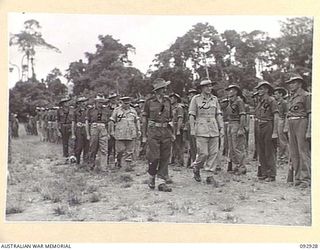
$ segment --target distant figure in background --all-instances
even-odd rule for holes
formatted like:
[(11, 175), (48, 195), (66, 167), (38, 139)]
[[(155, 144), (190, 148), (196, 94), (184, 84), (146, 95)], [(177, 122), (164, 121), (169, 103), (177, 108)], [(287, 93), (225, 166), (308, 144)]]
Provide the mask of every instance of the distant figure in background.
[(180, 95), (176, 93), (173, 93), (169, 95), (171, 102), (172, 110), (172, 114), (173, 130), (175, 134), (175, 140), (173, 143), (171, 161), (171, 163), (176, 164), (177, 164), (177, 167), (183, 167), (184, 165), (184, 149), (183, 144), (184, 146), (183, 139), (183, 124), (184, 112), (183, 108), (181, 104), (181, 99)]
[[(108, 123), (110, 118), (114, 110), (119, 106), (118, 95), (117, 93), (112, 93), (108, 96), (109, 101), (108, 118)], [(115, 142), (115, 138), (112, 136), (111, 135), (108, 141), (108, 155), (107, 160), (109, 164), (110, 160), (110, 159), (112, 155), (112, 160), (115, 161), (116, 153)], [(109, 133), (110, 135), (110, 130)], [(111, 127), (111, 124), (110, 125)], [(109, 128), (109, 125), (108, 126)]]
[[(188, 154), (187, 167), (189, 168), (193, 167), (191, 165), (191, 163), (195, 161), (196, 157), (197, 149), (196, 141), (196, 137), (195, 136), (190, 134), (190, 123), (188, 118), (187, 116), (186, 123), (187, 134), (188, 148)], [(188, 114), (189, 105), (193, 97), (198, 93), (196, 89), (192, 89), (191, 87), (188, 92), (188, 101), (187, 112)]]
[(17, 114), (12, 114), (12, 137), (14, 138), (18, 138), (19, 136), (19, 121), (17, 117)]
[(140, 138), (141, 134), (140, 121), (137, 114), (136, 110), (130, 106), (131, 101), (131, 97), (123, 97), (120, 99), (122, 102), (122, 104), (114, 110), (110, 120), (114, 123), (110, 123), (114, 126), (110, 130), (116, 141), (116, 159), (115, 163), (116, 167), (120, 168), (124, 165), (123, 161), (129, 164), (125, 169), (131, 169), (133, 161), (134, 147), (136, 138)]
[(287, 137), (284, 132), (285, 118), (287, 116), (288, 110), (288, 104), (286, 100), (284, 100), (284, 98), (287, 94), (287, 90), (286, 89), (281, 87), (278, 87), (274, 89), (274, 96), (277, 102), (279, 111), (278, 130), (278, 158), (279, 164), (283, 164), (287, 162), (288, 162), (288, 141)]

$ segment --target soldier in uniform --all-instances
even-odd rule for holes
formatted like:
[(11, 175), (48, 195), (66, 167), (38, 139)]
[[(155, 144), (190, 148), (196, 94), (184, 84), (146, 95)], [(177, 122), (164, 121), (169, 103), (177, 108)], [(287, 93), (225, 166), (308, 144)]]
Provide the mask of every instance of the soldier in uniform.
[[(115, 108), (117, 108), (119, 105), (118, 97), (117, 93), (111, 93), (108, 97), (109, 101), (108, 116), (108, 128), (111, 128), (112, 126), (112, 125), (109, 120)], [(116, 153), (115, 142), (115, 138), (111, 135), (108, 141), (108, 164), (111, 156), (113, 156), (113, 160), (115, 160)], [(109, 135), (111, 134), (111, 131), (108, 131)]]
[(43, 109), (45, 110), (44, 111), (42, 115), (42, 122), (43, 138), (44, 142), (48, 142), (49, 138), (49, 131), (48, 127), (49, 123), (48, 124), (49, 120), (48, 121), (49, 117), (49, 108), (47, 107)]
[(17, 114), (13, 114), (12, 119), (12, 137), (14, 138), (18, 138), (19, 136), (19, 121), (17, 117)]
[[(245, 105), (241, 97), (242, 95), (242, 91), (238, 85), (229, 85), (226, 89), (228, 92), (229, 103), (225, 110), (225, 114), (227, 118), (228, 122), (227, 134), (228, 146), (228, 153), (229, 159), (228, 166), (228, 170), (232, 171), (236, 174), (246, 174), (246, 168), (244, 164), (245, 155), (246, 139), (245, 135), (246, 117)], [(233, 168), (233, 164), (235, 164), (234, 170)]]
[(184, 153), (183, 148), (184, 150), (183, 143), (183, 124), (184, 112), (183, 108), (181, 104), (181, 99), (180, 95), (176, 93), (173, 93), (169, 95), (171, 102), (173, 120), (172, 118), (173, 125), (173, 129), (175, 136), (176, 139), (173, 143), (172, 154), (172, 158), (171, 163), (175, 163), (176, 160), (179, 168), (184, 166), (184, 156), (183, 158)]
[(69, 106), (69, 104), (71, 100), (69, 97), (65, 97), (60, 100), (59, 104), (60, 108), (57, 110), (57, 114), (56, 119), (61, 136), (62, 140), (63, 155), (66, 159), (67, 163), (71, 154), (71, 153), (69, 149), (69, 141), (71, 134), (72, 115), (72, 111)]
[(142, 121), (143, 127), (142, 132), (143, 138), (143, 142), (147, 142), (147, 151), (146, 155), (148, 162), (148, 172), (150, 176), (150, 179), (148, 184), (151, 189), (155, 189), (155, 179), (156, 175), (165, 181), (165, 183), (161, 183), (158, 187), (159, 190), (164, 191), (171, 191), (171, 188), (165, 185), (173, 182), (169, 177), (168, 166), (171, 149), (171, 143), (175, 138), (172, 129), (169, 124), (172, 120), (172, 111), (170, 99), (165, 95), (167, 85), (170, 83), (161, 78), (156, 78), (153, 83), (153, 89), (154, 95), (146, 100), (142, 117)]
[(118, 107), (114, 110), (112, 115), (110, 119), (113, 123), (110, 123), (112, 127), (110, 130), (116, 141), (116, 153), (117, 151), (116, 160), (116, 166), (120, 168), (123, 166), (122, 160), (126, 161), (131, 164), (127, 167), (129, 167), (130, 169), (132, 161), (134, 150), (135, 142), (136, 138), (140, 138), (141, 134), (140, 121), (137, 114), (136, 110), (130, 106), (131, 98), (129, 97), (122, 97), (120, 100), (124, 103)]
[(275, 150), (273, 144), (273, 139), (278, 138), (278, 134), (277, 130), (278, 126), (278, 121), (279, 113), (278, 106), (275, 99), (271, 96), (273, 93), (273, 88), (269, 82), (263, 81), (258, 84), (257, 88), (260, 99), (256, 108), (255, 113), (257, 124), (257, 136), (258, 156), (260, 164), (260, 174), (258, 169), (258, 175), (259, 180), (266, 180), (267, 182), (271, 182), (276, 180), (276, 169)]
[(294, 174), (295, 185), (299, 186), (304, 188), (310, 186), (311, 176), (311, 161), (309, 144), (308, 142), (311, 138), (311, 100), (310, 96), (306, 91), (306, 83), (302, 77), (297, 74), (293, 74), (287, 82), (291, 95), (288, 104), (289, 109), (287, 115), (288, 128), (289, 136), (289, 146), (290, 156), (292, 163)]
[[(145, 158), (146, 150), (146, 143), (142, 143), (142, 136), (141, 136), (135, 141), (137, 141), (136, 146), (137, 154), (137, 158), (143, 159)], [(144, 108), (145, 100), (146, 99), (140, 98), (137, 102), (138, 106), (139, 105), (137, 109), (136, 108), (137, 112), (141, 125), (142, 113)]]
[(79, 97), (77, 100), (77, 106), (74, 110), (72, 117), (71, 135), (72, 139), (75, 139), (75, 152), (76, 162), (79, 166), (80, 162), (81, 154), (83, 151), (83, 162), (84, 164), (88, 163), (89, 157), (89, 138), (90, 140), (89, 128), (87, 107), (86, 107), (88, 99), (85, 97)]
[[(188, 144), (189, 142), (188, 149), (189, 153), (188, 156), (187, 167), (191, 167), (191, 163), (195, 161), (197, 152), (196, 138), (195, 136), (190, 134), (190, 126), (189, 119), (187, 119), (186, 124), (187, 132)], [(192, 89), (191, 87), (188, 92), (188, 102), (190, 103), (193, 97), (198, 93), (196, 89)], [(188, 108), (189, 110), (189, 106), (188, 104)]]
[(223, 123), (222, 114), (218, 100), (218, 98), (211, 93), (212, 89), (212, 84), (210, 80), (203, 80), (200, 82), (201, 94), (195, 95), (192, 99), (189, 108), (190, 130), (190, 134), (196, 136), (197, 150), (197, 154), (196, 159), (193, 163), (194, 171), (194, 179), (199, 182), (201, 181), (200, 172), (200, 167), (201, 169), (206, 161), (207, 168), (214, 171), (214, 166), (216, 159), (218, 155), (219, 141), (219, 136), (223, 136), (224, 130), (223, 132), (224, 127)]
[(284, 100), (284, 96), (288, 95), (287, 94), (287, 90), (286, 89), (281, 87), (278, 87), (274, 89), (274, 96), (277, 102), (279, 111), (278, 130), (278, 153), (279, 163), (281, 164), (286, 163), (284, 162), (288, 160), (288, 141), (286, 136), (284, 132), (285, 118), (287, 114), (288, 110), (288, 104), (286, 100)]
[(107, 159), (108, 155), (108, 144), (109, 134), (107, 129), (109, 118), (107, 110), (102, 106), (108, 101), (101, 95), (97, 95), (95, 99), (95, 107), (88, 110), (88, 121), (91, 125), (90, 126), (90, 138), (89, 136), (90, 141), (89, 156), (90, 168), (92, 171), (95, 167), (96, 163), (96, 157), (98, 150), (100, 153), (100, 166), (102, 171), (108, 171), (107, 167), (108, 161)]
[[(228, 120), (228, 118), (226, 112), (226, 111), (227, 106), (228, 108), (229, 102), (228, 98), (223, 98), (220, 103), (221, 110), (223, 115), (224, 129), (224, 133), (227, 137)], [(226, 137), (223, 141), (223, 150), (222, 154), (223, 156), (227, 156), (228, 154), (228, 141)], [(231, 170), (227, 169), (229, 170), (227, 171), (232, 171), (232, 168)]]

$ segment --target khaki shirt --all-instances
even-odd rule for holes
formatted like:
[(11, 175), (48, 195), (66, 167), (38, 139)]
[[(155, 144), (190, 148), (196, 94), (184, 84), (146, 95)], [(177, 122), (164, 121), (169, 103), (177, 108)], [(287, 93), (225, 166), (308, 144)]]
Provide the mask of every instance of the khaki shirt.
[(255, 110), (255, 117), (262, 120), (269, 121), (273, 121), (274, 117), (274, 114), (279, 112), (278, 107), (276, 100), (272, 97), (270, 96), (266, 96), (268, 97), (262, 97), (257, 106)]
[(290, 97), (289, 101), (289, 105), (288, 117), (307, 117), (308, 114), (311, 113), (311, 98), (309, 94), (304, 90), (303, 89), (299, 89), (295, 94)]
[(130, 107), (128, 109), (124, 109), (120, 106), (114, 110), (110, 119), (110, 120), (114, 121), (115, 125), (115, 132), (114, 136), (116, 140), (131, 140), (137, 137), (137, 124), (138, 116), (136, 111), (134, 108)]
[(288, 103), (284, 100), (282, 100), (278, 102), (279, 115), (280, 118), (283, 119), (285, 118), (288, 111)]
[(142, 115), (144, 116), (149, 120), (156, 122), (162, 123), (167, 122), (171, 122), (172, 118), (172, 108), (170, 100), (168, 97), (164, 97), (164, 99), (163, 103), (161, 103), (157, 100), (156, 96), (150, 97), (152, 98), (147, 99), (145, 103), (144, 108)]
[(72, 113), (73, 113), (71, 109), (69, 108), (65, 110), (62, 108), (60, 108), (57, 113), (57, 121), (61, 124), (71, 124), (72, 120)]
[(100, 109), (94, 108), (87, 110), (87, 116), (89, 123), (103, 123), (107, 124), (109, 118), (107, 110), (103, 108)]
[(189, 110), (189, 115), (193, 115), (195, 118), (195, 135), (205, 137), (214, 137), (219, 136), (219, 130), (217, 118), (217, 115), (222, 115), (222, 114), (218, 100), (216, 96), (212, 95), (208, 99), (202, 94), (198, 94), (193, 97), (190, 103)]
[(73, 121), (77, 123), (78, 122), (85, 123), (88, 118), (87, 116), (88, 114), (87, 110), (85, 109), (76, 108), (73, 113), (71, 118), (72, 120)]
[(231, 121), (240, 121), (240, 116), (242, 115), (246, 115), (245, 105), (242, 99), (238, 96), (234, 101), (229, 100), (229, 103), (225, 111), (226, 120)]

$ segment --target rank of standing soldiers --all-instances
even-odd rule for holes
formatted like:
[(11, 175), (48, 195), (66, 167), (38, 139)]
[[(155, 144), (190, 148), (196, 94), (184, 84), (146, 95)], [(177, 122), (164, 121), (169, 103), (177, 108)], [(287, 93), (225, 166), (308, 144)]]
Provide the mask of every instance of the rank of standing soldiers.
[[(159, 191), (172, 192), (170, 184), (174, 182), (170, 177), (168, 165), (174, 165), (172, 170), (178, 171), (193, 168), (193, 177), (196, 182), (202, 182), (201, 171), (206, 173), (206, 181), (209, 185), (220, 171), (225, 171), (233, 175), (247, 175), (249, 124), (253, 118), (254, 152), (253, 160), (257, 160), (257, 181), (272, 182), (276, 181), (277, 169), (280, 165), (287, 167), (288, 171), (287, 182), (291, 182), (295, 186), (306, 188), (310, 186), (311, 176), (311, 95), (303, 78), (297, 74), (292, 74), (286, 82), (287, 88), (279, 87), (274, 88), (270, 82), (262, 81), (256, 86), (252, 95), (254, 106), (250, 108), (238, 84), (231, 84), (225, 90), (228, 95), (219, 99), (212, 94), (214, 83), (207, 79), (202, 80), (197, 89), (189, 89), (183, 98), (177, 93), (172, 92), (167, 96), (167, 87), (171, 84), (160, 77), (153, 82), (153, 90), (149, 99), (134, 99), (127, 96), (121, 97), (114, 93), (107, 96), (99, 93), (93, 100), (80, 95), (75, 101), (67, 97), (61, 99), (57, 106), (45, 107), (36, 107), (36, 116), (27, 115), (25, 128), (28, 135), (38, 135), (41, 142), (61, 143), (63, 156), (66, 164), (76, 164), (81, 168), (85, 168), (89, 171), (96, 170), (108, 173), (111, 170), (123, 168), (127, 171), (133, 171), (137, 160), (147, 160), (148, 186), (153, 190), (156, 186), (156, 179), (161, 182), (158, 186)], [(18, 114), (10, 114), (10, 130), (13, 138), (18, 137)]]

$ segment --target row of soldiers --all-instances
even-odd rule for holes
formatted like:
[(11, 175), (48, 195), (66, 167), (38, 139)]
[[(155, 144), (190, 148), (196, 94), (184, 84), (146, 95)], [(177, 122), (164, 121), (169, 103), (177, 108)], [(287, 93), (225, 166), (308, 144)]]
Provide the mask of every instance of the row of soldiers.
[(137, 158), (139, 154), (140, 143), (139, 139), (140, 135), (140, 120), (138, 115), (143, 99), (139, 99), (133, 107), (131, 97), (123, 97), (119, 98), (117, 94), (111, 94), (107, 99), (100, 93), (92, 101), (83, 96), (78, 97), (75, 103), (68, 97), (63, 98), (59, 103), (60, 108), (52, 108), (53, 112), (48, 111), (44, 108), (37, 108), (37, 117), (38, 129), (41, 141), (46, 141), (55, 142), (49, 138), (61, 138), (63, 152), (66, 162), (74, 162), (80, 165), (82, 156), (82, 162), (81, 166), (85, 166), (94, 169), (96, 165), (96, 156), (99, 155), (101, 170), (106, 170), (111, 158), (114, 159), (116, 167), (121, 167), (126, 162), (128, 162), (128, 167), (132, 166), (132, 160)]
[[(279, 160), (283, 162), (289, 161), (288, 181), (299, 187), (309, 187), (311, 180), (310, 140), (311, 136), (311, 95), (307, 91), (307, 84), (299, 74), (293, 74), (287, 82), (289, 94), (285, 88), (274, 88), (270, 83), (263, 81), (258, 84), (254, 92), (255, 104), (253, 114), (255, 143), (258, 161), (257, 175), (259, 180), (273, 183), (276, 179), (276, 149), (279, 148)], [(245, 161), (248, 144), (248, 107), (245, 103), (245, 98), (240, 87), (234, 84), (227, 87), (228, 98), (219, 100), (212, 94), (213, 86), (211, 80), (203, 80), (200, 84), (201, 93), (197, 94), (192, 88), (188, 93), (190, 102), (188, 109), (188, 120), (186, 125), (190, 151), (189, 157), (191, 161), (195, 180), (201, 182), (200, 169), (210, 172), (205, 181), (212, 180), (211, 172), (219, 171), (223, 152), (227, 155), (227, 171), (239, 175), (244, 175), (247, 171)], [(154, 83), (154, 96), (146, 101), (142, 115), (142, 127), (143, 141), (148, 141), (147, 157), (148, 161), (148, 171), (150, 176), (149, 185), (151, 189), (155, 188), (156, 177), (165, 181), (157, 187), (163, 191), (171, 191), (170, 187), (166, 185), (172, 183), (168, 170), (171, 144), (173, 148), (173, 155), (177, 160), (179, 165), (183, 164), (181, 149), (183, 144), (181, 126), (183, 119), (183, 105), (176, 104), (180, 97), (174, 93), (170, 95), (171, 100), (165, 95), (167, 87), (170, 83), (162, 79), (156, 79)], [(284, 100), (288, 95), (288, 103)]]
[[(219, 100), (216, 96), (212, 94), (213, 84), (208, 80), (200, 81), (200, 93), (194, 89), (188, 90), (188, 103), (181, 103), (181, 97), (176, 93), (172, 93), (167, 97), (167, 87), (170, 83), (159, 77), (153, 83), (152, 96), (146, 100), (141, 99), (134, 106), (130, 97), (119, 98), (115, 93), (106, 98), (102, 95), (98, 95), (90, 105), (86, 97), (78, 97), (75, 104), (68, 98), (63, 98), (59, 104), (60, 108), (54, 108), (53, 119), (56, 125), (54, 129), (62, 140), (63, 154), (67, 161), (74, 161), (79, 165), (83, 154), (83, 165), (93, 169), (96, 164), (96, 157), (99, 152), (101, 168), (107, 170), (110, 162), (109, 158), (113, 156), (116, 167), (121, 167), (126, 161), (130, 167), (138, 157), (140, 152), (145, 152), (148, 161), (149, 187), (154, 189), (156, 177), (164, 181), (157, 187), (162, 191), (172, 191), (168, 184), (172, 183), (168, 169), (170, 161), (176, 163), (179, 168), (184, 166), (184, 153), (186, 144), (188, 152), (187, 167), (193, 168), (194, 180), (201, 182), (200, 168), (209, 173), (207, 180), (211, 178), (212, 172), (220, 171), (222, 166), (222, 155), (227, 156), (227, 171), (239, 175), (246, 174), (247, 170), (245, 163), (246, 153), (248, 148), (249, 122), (249, 108), (239, 86), (233, 84), (226, 88), (228, 96)], [(289, 162), (291, 179), (298, 186), (309, 186), (311, 177), (310, 155), (311, 119), (310, 96), (305, 90), (306, 84), (301, 76), (294, 75), (288, 80), (289, 94), (285, 88), (273, 88), (271, 84), (265, 81), (259, 83), (254, 94), (255, 104), (253, 115), (254, 119), (254, 133), (257, 156), (259, 163), (257, 173), (259, 180), (271, 182), (276, 181), (276, 150), (277, 146), (280, 161)], [(49, 119), (45, 109), (39, 108), (37, 116), (38, 130), (41, 140), (48, 140), (43, 125)], [(288, 102), (283, 100), (288, 95)]]

